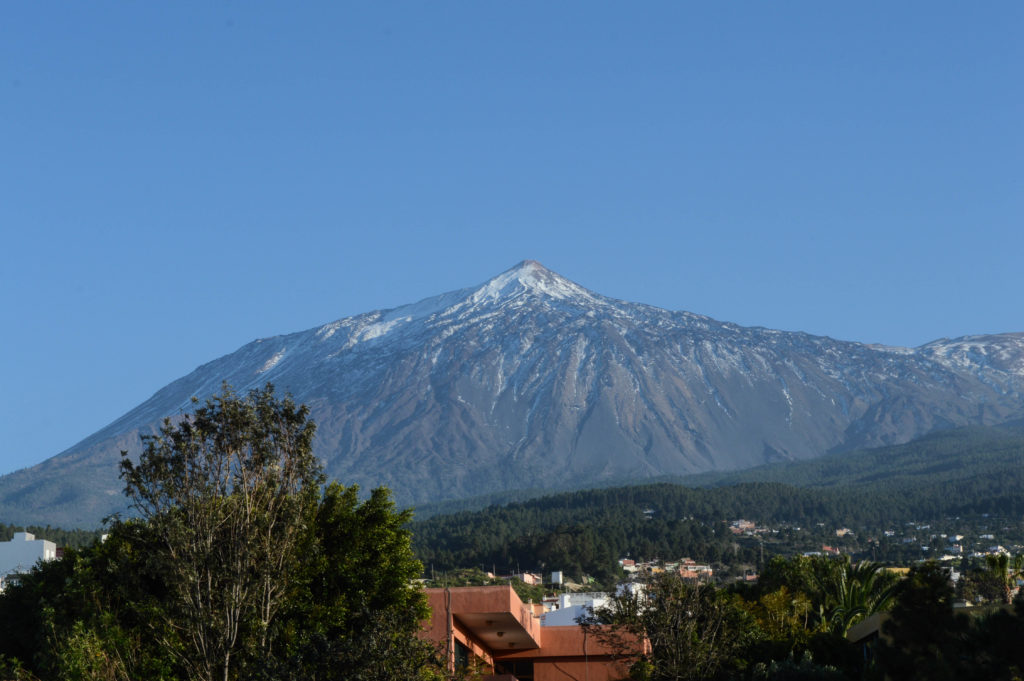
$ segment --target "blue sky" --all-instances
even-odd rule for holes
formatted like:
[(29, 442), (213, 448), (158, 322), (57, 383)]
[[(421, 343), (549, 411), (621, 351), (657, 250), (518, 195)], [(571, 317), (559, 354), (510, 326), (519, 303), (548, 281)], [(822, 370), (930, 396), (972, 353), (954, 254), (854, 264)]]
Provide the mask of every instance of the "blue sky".
[(0, 411), (0, 473), (36, 463), (85, 438), (191, 369), (251, 341), (481, 282), (529, 257), (600, 293), (733, 322), (911, 347), (940, 337), (1024, 330), (1021, 312), (1024, 193), (1024, 3), (825, 3), (819, 2), (609, 3), (589, 2), (224, 3), (10, 3), (0, 18)]

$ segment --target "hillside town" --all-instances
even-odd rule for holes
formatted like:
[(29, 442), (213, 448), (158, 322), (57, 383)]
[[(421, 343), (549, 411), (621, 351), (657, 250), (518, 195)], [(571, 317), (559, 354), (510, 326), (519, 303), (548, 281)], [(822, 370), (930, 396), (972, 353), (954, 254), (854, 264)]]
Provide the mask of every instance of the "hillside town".
[[(931, 523), (911, 522), (862, 537), (848, 527), (826, 528), (823, 523), (810, 528), (786, 524), (777, 525), (761, 524), (745, 519), (733, 519), (727, 523), (728, 529), (738, 542), (745, 542), (762, 551), (759, 562), (763, 564), (766, 555), (847, 556), (855, 560), (878, 560), (903, 567), (917, 561), (932, 560), (948, 565), (955, 580), (965, 566), (982, 562), (989, 556), (1024, 554), (1024, 523), (1011, 519), (985, 515), (970, 520), (954, 519)], [(753, 581), (757, 579), (756, 564), (738, 566), (722, 564), (717, 572), (712, 564), (700, 563), (689, 557), (673, 559), (623, 557), (617, 560), (624, 580), (637, 579), (665, 573), (678, 574), (683, 580), (694, 583), (725, 583), (737, 580)], [(14, 533), (10, 540), (0, 542), (0, 590), (38, 562), (54, 560), (62, 556), (63, 548), (44, 538), (23, 531)], [(516, 580), (528, 586), (553, 585), (571, 592), (585, 587), (586, 577), (581, 575), (584, 585), (573, 582), (563, 572), (554, 571), (546, 583), (540, 572), (522, 572), (504, 575), (487, 572), (486, 577), (497, 580)]]

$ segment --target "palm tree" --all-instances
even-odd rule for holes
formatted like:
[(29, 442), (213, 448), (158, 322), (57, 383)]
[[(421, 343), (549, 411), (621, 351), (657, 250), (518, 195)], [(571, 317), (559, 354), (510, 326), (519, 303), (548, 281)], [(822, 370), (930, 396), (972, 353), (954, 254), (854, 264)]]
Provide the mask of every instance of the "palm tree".
[(818, 580), (823, 600), (821, 611), (823, 624), (834, 633), (844, 636), (852, 625), (874, 614), (888, 609), (893, 601), (897, 578), (893, 575), (883, 571), (881, 564), (865, 561), (854, 564), (847, 559), (843, 561), (832, 561), (832, 567)]

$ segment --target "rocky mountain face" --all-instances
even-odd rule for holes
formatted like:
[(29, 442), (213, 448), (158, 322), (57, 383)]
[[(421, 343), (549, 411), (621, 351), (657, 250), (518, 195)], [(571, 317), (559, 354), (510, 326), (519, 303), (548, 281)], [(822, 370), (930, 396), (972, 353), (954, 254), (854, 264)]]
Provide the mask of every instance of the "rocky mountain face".
[(368, 487), (389, 485), (400, 503), (411, 504), (520, 488), (579, 488), (662, 475), (743, 468), (774, 461), (804, 459), (834, 451), (904, 442), (933, 430), (971, 424), (993, 424), (1024, 416), (1024, 333), (937, 340), (917, 348), (873, 346), (798, 333), (743, 327), (687, 312), (675, 312), (600, 296), (528, 260), (477, 287), (448, 293), (402, 307), (343, 319), (307, 331), (255, 341), (168, 385), (132, 411), (70, 449), (38, 465), (0, 478), (0, 521), (95, 525), (104, 514), (124, 509), (116, 466), (121, 450), (140, 451), (139, 434), (153, 432), (162, 418), (190, 411), (192, 396), (209, 397), (226, 381), (240, 392), (270, 382), (310, 406), (319, 428), (315, 446), (331, 478)]

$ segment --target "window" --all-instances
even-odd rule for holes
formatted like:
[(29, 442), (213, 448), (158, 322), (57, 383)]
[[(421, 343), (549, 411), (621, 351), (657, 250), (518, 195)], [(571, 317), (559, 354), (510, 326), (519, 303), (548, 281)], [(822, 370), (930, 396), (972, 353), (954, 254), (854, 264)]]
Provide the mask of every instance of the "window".
[(521, 681), (533, 681), (534, 677), (534, 664), (532, 660), (510, 660), (495, 663), (495, 674), (511, 674)]

